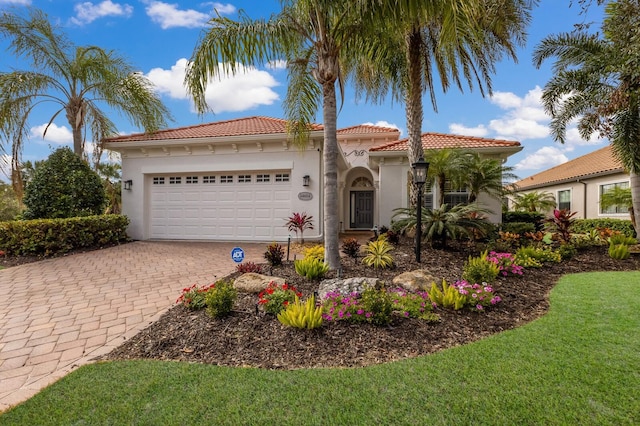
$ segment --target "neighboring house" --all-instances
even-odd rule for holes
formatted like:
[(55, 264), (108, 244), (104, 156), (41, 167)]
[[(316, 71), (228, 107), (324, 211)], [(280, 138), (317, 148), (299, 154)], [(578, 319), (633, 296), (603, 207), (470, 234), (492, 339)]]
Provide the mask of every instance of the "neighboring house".
[[(317, 124), (312, 126), (307, 145), (302, 149), (293, 145), (287, 133), (286, 120), (263, 117), (249, 117), (238, 119), (166, 130), (150, 134), (134, 134), (105, 140), (105, 148), (122, 153), (123, 213), (130, 218), (129, 235), (135, 239), (164, 239), (262, 241), (283, 241), (287, 239), (286, 219), (294, 212), (305, 212), (313, 217), (314, 230), (305, 232), (305, 239), (323, 239), (323, 127)], [(394, 208), (408, 206), (410, 177), (411, 172), (407, 154), (407, 139), (399, 140), (400, 133), (397, 129), (363, 125), (337, 130), (342, 152), (338, 159), (340, 230), (370, 229), (375, 226), (390, 225)], [(474, 149), (486, 156), (503, 160), (522, 149), (518, 142), (431, 133), (425, 133), (422, 141), (425, 150), (452, 147)], [(479, 202), (494, 211), (490, 220), (500, 222), (500, 200), (482, 195)], [(449, 195), (461, 197), (464, 193), (458, 192)]]
[(616, 186), (625, 188), (629, 186), (629, 175), (624, 170), (621, 164), (613, 155), (611, 146), (606, 146), (595, 151), (516, 182), (517, 193), (540, 192), (548, 192), (555, 196), (557, 208), (570, 210), (576, 212), (576, 218), (610, 218), (629, 219), (627, 206), (616, 206), (606, 209), (600, 208), (600, 196), (610, 189)]

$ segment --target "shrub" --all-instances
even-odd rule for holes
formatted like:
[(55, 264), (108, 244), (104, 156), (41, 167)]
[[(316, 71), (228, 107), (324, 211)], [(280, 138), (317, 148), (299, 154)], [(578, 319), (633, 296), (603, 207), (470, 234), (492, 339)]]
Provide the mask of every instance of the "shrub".
[(106, 205), (106, 197), (102, 181), (96, 172), (91, 169), (88, 164), (72, 152), (67, 146), (57, 150), (37, 168), (33, 177), (26, 189), (23, 201), (27, 208), (23, 214), (24, 219), (63, 218), (97, 215), (103, 213)]
[(433, 306), (427, 292), (418, 292), (414, 293), (408, 292), (405, 289), (399, 288), (389, 290), (389, 294), (392, 300), (394, 312), (399, 312), (401, 316), (408, 318), (416, 318), (428, 321), (435, 321), (439, 320), (439, 316), (432, 312)]
[(302, 295), (296, 288), (285, 283), (280, 285), (272, 281), (264, 290), (259, 293), (259, 305), (263, 305), (265, 312), (266, 312), (276, 315), (282, 311), (288, 304), (294, 302), (296, 297), (302, 297)]
[(311, 247), (305, 248), (303, 251), (304, 258), (313, 258), (317, 259), (321, 261), (324, 261), (324, 257), (325, 253), (324, 248), (322, 245), (318, 244)]
[(304, 213), (293, 213), (288, 219), (286, 225), (289, 231), (292, 231), (296, 233), (296, 237), (300, 233), (301, 244), (304, 244), (303, 232), (308, 229), (310, 230), (314, 229), (312, 222), (313, 217), (311, 215), (307, 215), (305, 211)]
[(502, 299), (498, 296), (494, 295), (493, 288), (483, 283), (481, 284), (477, 283), (471, 284), (463, 280), (464, 281), (458, 281), (452, 286), (464, 297), (465, 301), (464, 304), (475, 310), (482, 311), (487, 307), (499, 303)]
[(520, 222), (521, 223), (526, 222), (534, 225), (536, 231), (541, 231), (544, 218), (544, 214), (539, 212), (517, 211), (510, 211), (508, 212), (503, 212), (502, 219), (503, 224), (510, 223)]
[(236, 267), (236, 271), (242, 273), (262, 273), (262, 268), (260, 265), (256, 264), (253, 262), (243, 262), (245, 263), (238, 264)]
[(393, 257), (388, 253), (394, 248), (383, 238), (381, 238), (376, 241), (368, 242), (366, 250), (366, 254), (362, 261), (366, 266), (373, 267), (377, 270), (392, 267), (394, 263)]
[(526, 246), (517, 250), (514, 259), (515, 264), (525, 267), (535, 267), (537, 268), (542, 267), (543, 263), (548, 262), (560, 263), (562, 259), (561, 253), (552, 250), (551, 248), (541, 248), (530, 246)]
[(453, 308), (455, 311), (463, 308), (466, 302), (466, 298), (461, 294), (456, 287), (450, 285), (443, 279), (441, 287), (443, 288), (441, 290), (436, 283), (432, 283), (431, 289), (429, 290), (428, 294), (433, 304), (440, 307), (447, 308)]
[(632, 237), (636, 236), (635, 230), (630, 220), (614, 219), (603, 218), (599, 219), (576, 219), (573, 225), (573, 232), (585, 234), (593, 230), (601, 230), (606, 228), (615, 231), (617, 231), (627, 236)]
[(1, 182), (0, 183), (0, 221), (6, 221), (15, 220), (21, 212), (21, 209), (14, 191), (11, 185)]
[(375, 325), (388, 325), (391, 321), (393, 309), (393, 304), (390, 296), (384, 289), (366, 288), (360, 296), (358, 293), (353, 293), (347, 296), (343, 296), (338, 292), (331, 292), (326, 295), (322, 303), (323, 309), (323, 318), (327, 321), (338, 321), (343, 320), (353, 322), (369, 322)]
[(485, 251), (478, 257), (469, 257), (469, 259), (464, 265), (462, 278), (467, 281), (473, 283), (489, 283), (495, 280), (500, 272), (499, 265), (487, 259), (487, 252)]
[(398, 245), (400, 241), (400, 235), (399, 233), (392, 230), (389, 230), (384, 233), (380, 234), (385, 236), (388, 242), (394, 245)]
[(284, 256), (285, 255), (284, 250), (282, 246), (274, 242), (267, 247), (267, 251), (265, 252), (264, 257), (271, 267), (282, 265)]
[(515, 263), (515, 258), (513, 254), (509, 253), (500, 253), (493, 251), (487, 255), (487, 260), (492, 262), (499, 266), (500, 275), (506, 276), (510, 274), (515, 275), (523, 275), (523, 267)]
[(216, 284), (212, 284), (208, 286), (198, 287), (195, 283), (190, 287), (183, 288), (183, 289), (181, 294), (175, 302), (182, 304), (190, 310), (198, 310), (204, 308), (206, 305), (206, 293)]
[(637, 244), (637, 240), (633, 237), (629, 237), (623, 234), (616, 234), (618, 235), (613, 235), (608, 238), (608, 243), (611, 245), (633, 245)]
[(566, 209), (559, 210), (555, 209), (553, 213), (553, 216), (545, 221), (548, 225), (554, 235), (554, 238), (562, 243), (569, 243), (571, 240), (571, 235), (573, 231), (573, 225), (575, 222), (574, 216), (576, 215), (576, 212), (572, 212)]
[(343, 242), (341, 249), (344, 254), (351, 258), (357, 258), (360, 251), (361, 246), (356, 238), (345, 238)]
[(629, 258), (630, 256), (629, 246), (625, 244), (611, 244), (608, 249), (608, 253), (611, 258), (618, 260), (624, 260)]
[(119, 215), (103, 215), (62, 219), (42, 219), (23, 221), (0, 222), (0, 248), (10, 255), (52, 255), (65, 253), (79, 248), (108, 246), (127, 240), (126, 229), (129, 222), (127, 217)]
[(527, 233), (536, 233), (536, 228), (533, 223), (521, 222), (512, 222), (510, 223), (505, 223), (501, 226), (503, 231), (515, 234), (524, 235)]
[(296, 296), (293, 303), (288, 304), (285, 309), (276, 316), (280, 323), (287, 326), (304, 329), (312, 329), (320, 327), (322, 324), (323, 319), (322, 314), (322, 306), (316, 306), (315, 298), (311, 297), (307, 299), (306, 303), (302, 304), (299, 298)]
[(300, 275), (310, 280), (318, 280), (324, 277), (324, 275), (328, 272), (329, 266), (322, 261), (315, 257), (305, 257), (304, 259), (298, 260), (294, 262), (295, 271)]
[(371, 314), (367, 319), (367, 321), (379, 326), (389, 324), (392, 318), (393, 306), (391, 298), (387, 292), (383, 289), (377, 289), (370, 287), (361, 292), (360, 303), (365, 312), (370, 312)]
[(232, 282), (227, 280), (221, 280), (216, 282), (209, 288), (205, 294), (205, 298), (206, 310), (209, 315), (215, 318), (221, 318), (230, 314), (237, 297), (237, 291), (234, 287)]

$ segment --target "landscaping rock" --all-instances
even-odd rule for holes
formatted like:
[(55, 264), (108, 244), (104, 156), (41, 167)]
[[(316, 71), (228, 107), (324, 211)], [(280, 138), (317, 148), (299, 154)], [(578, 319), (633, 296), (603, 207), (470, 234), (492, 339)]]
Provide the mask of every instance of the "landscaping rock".
[(403, 273), (393, 278), (392, 282), (395, 287), (400, 287), (406, 290), (414, 292), (419, 291), (426, 291), (430, 289), (433, 282), (437, 282), (437, 279), (427, 271), (422, 269), (420, 270), (414, 270)]
[(250, 272), (240, 275), (234, 282), (234, 287), (237, 291), (245, 293), (259, 293), (269, 285), (269, 283), (273, 281), (280, 285), (285, 283), (285, 279), (283, 278), (259, 274), (257, 273)]
[(323, 280), (318, 287), (318, 297), (322, 299), (330, 292), (338, 292), (343, 295), (348, 295), (354, 292), (361, 293), (367, 288), (372, 287), (379, 289), (382, 285), (382, 281), (377, 278), (365, 277), (354, 277), (345, 279), (335, 278), (333, 279)]

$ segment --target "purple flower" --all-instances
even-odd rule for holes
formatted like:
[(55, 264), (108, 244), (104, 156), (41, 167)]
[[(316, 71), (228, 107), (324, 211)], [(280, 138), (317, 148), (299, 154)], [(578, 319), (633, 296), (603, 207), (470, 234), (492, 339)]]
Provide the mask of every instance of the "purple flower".
[(405, 311), (404, 314), (405, 317), (409, 317), (410, 316), (409, 312)]
[(372, 313), (371, 312), (367, 312), (365, 315), (366, 318), (370, 318), (372, 315)]
[(481, 310), (483, 310), (483, 306), (481, 304), (477, 304), (476, 307), (476, 309)]
[(357, 312), (358, 315), (362, 315), (364, 314), (364, 310), (360, 309), (358, 309)]

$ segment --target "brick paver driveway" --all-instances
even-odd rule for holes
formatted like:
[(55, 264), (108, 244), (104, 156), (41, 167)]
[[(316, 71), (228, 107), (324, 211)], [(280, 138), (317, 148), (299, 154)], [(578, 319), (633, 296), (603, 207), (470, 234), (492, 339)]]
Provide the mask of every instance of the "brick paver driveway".
[(230, 256), (231, 249), (237, 245), (246, 251), (245, 261), (262, 262), (266, 244), (202, 243), (194, 242), (136, 242), (120, 246), (28, 264), (0, 271), (0, 397), (0, 411), (27, 399), (44, 387), (97, 356), (105, 353), (146, 326), (173, 305), (183, 287), (196, 283), (200, 285), (208, 284), (234, 270), (235, 265)]

